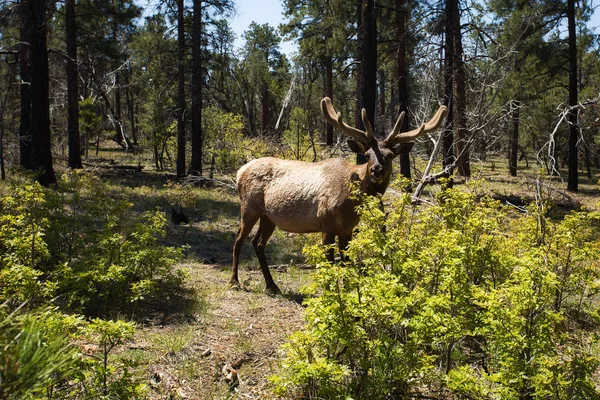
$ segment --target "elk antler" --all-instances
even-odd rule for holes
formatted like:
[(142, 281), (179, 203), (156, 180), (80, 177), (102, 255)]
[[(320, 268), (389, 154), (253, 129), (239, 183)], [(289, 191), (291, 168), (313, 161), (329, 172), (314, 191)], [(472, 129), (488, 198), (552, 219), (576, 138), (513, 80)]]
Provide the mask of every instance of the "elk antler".
[(348, 125), (342, 120), (341, 113), (336, 113), (336, 112), (329, 97), (324, 97), (321, 102), (321, 110), (326, 120), (335, 127), (337, 126), (341, 131), (355, 140), (363, 144), (368, 146), (373, 138), (372, 129), (369, 130), (371, 127), (366, 116), (366, 112), (363, 108), (363, 122), (367, 128), (367, 132), (355, 128)]
[(447, 111), (446, 106), (441, 106), (436, 113), (428, 123), (422, 124), (419, 128), (403, 133), (399, 133), (403, 118), (404, 118), (404, 111), (400, 116), (393, 130), (384, 141), (391, 146), (401, 143), (409, 142), (426, 133), (437, 129), (441, 123)]

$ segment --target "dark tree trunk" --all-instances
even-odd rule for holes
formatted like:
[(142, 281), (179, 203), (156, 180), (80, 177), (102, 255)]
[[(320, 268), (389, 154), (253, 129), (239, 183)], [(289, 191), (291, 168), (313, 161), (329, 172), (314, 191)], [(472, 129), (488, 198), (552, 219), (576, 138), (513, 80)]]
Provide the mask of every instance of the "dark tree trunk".
[[(359, 103), (359, 109), (366, 109), (367, 118), (373, 125), (375, 122), (375, 118), (377, 91), (377, 34), (376, 17), (374, 0), (363, 0), (361, 11), (361, 23), (358, 27), (358, 54), (360, 62), (361, 75), (361, 79)], [(357, 162), (365, 163), (364, 155), (361, 159), (357, 157)], [(361, 119), (360, 129), (365, 130)]]
[(270, 116), (269, 113), (269, 92), (268, 85), (265, 81), (261, 90), (261, 133), (264, 134), (268, 133)]
[(453, 9), (454, 9), (453, 18), (454, 48), (455, 97), (455, 101), (457, 133), (456, 143), (457, 163), (458, 173), (464, 177), (470, 177), (471, 174), (470, 167), (469, 133), (467, 128), (466, 111), (465, 72), (463, 57), (463, 50), (460, 23), (459, 3), (458, 0), (449, 0), (454, 2)]
[(47, 41), (47, 21), (46, 16), (48, 0), (28, 0), (31, 19), (30, 44), (31, 66), (32, 124), (31, 128), (32, 138), (32, 160), (33, 168), (38, 174), (37, 179), (42, 185), (47, 186), (56, 182), (52, 163), (49, 108), (49, 75)]
[(510, 139), (510, 150), (509, 171), (511, 176), (516, 177), (517, 175), (518, 149), (519, 126), (520, 112), (520, 101), (515, 100), (513, 107), (512, 114), (512, 127)]
[(202, 78), (201, 39), (202, 29), (201, 0), (194, 0), (193, 5), (192, 50), (192, 101), (192, 110), (191, 114), (192, 122), (191, 142), (192, 150), (190, 166), (189, 172), (202, 175), (203, 139), (202, 124)]
[[(380, 69), (379, 72), (379, 111), (378, 113), (381, 120), (386, 111), (386, 94), (385, 96), (386, 88), (386, 77), (384, 69)], [(379, 130), (382, 132), (385, 130), (383, 128)], [(383, 127), (385, 124), (379, 124)]]
[[(445, 19), (444, 68), (444, 99), (443, 104), (448, 108), (448, 112), (445, 125), (444, 124), (442, 135), (442, 149), (443, 153), (442, 166), (445, 168), (452, 166), (455, 160), (454, 147), (453, 121), (454, 111), (453, 91), (454, 83), (454, 50), (453, 41), (454, 33), (453, 16), (455, 12), (453, 0), (446, 0), (445, 7), (446, 21)], [(453, 171), (449, 171), (451, 176)], [(449, 185), (452, 186), (452, 180)]]
[[(406, 34), (407, 0), (398, 0), (397, 3), (396, 19), (398, 48), (397, 59), (397, 79), (399, 112), (405, 111), (405, 117), (400, 131), (404, 132), (408, 131), (409, 127), (408, 102), (408, 84), (407, 73), (406, 50)], [(411, 179), (410, 158), (410, 154), (402, 154), (399, 156), (400, 172), (404, 177)]]
[(67, 54), (68, 58), (66, 71), (67, 75), (68, 105), (68, 167), (75, 169), (82, 168), (80, 138), (79, 130), (78, 83), (77, 58), (77, 31), (75, 9), (75, 0), (66, 0), (66, 36)]
[(20, 86), (20, 115), (19, 138), (20, 164), (24, 169), (33, 169), (32, 158), (31, 125), (31, 88), (30, 51), (29, 46), (31, 23), (28, 2), (23, 1), (21, 5), (21, 18), (19, 54), (21, 83)]
[[(0, 179), (4, 180), (6, 179), (5, 170), (4, 147), (4, 138), (5, 134), (4, 123), (4, 105), (6, 101), (0, 95)], [(8, 97), (8, 91), (7, 89), (6, 98)]]
[[(326, 75), (326, 96), (330, 98), (333, 103), (333, 61), (331, 56), (328, 56), (325, 61)], [(333, 125), (326, 123), (326, 146), (333, 146)]]
[(133, 89), (129, 86), (130, 80), (130, 69), (127, 69), (125, 73), (126, 95), (126, 99), (127, 107), (130, 119), (131, 131), (131, 136), (134, 144), (136, 147), (138, 143), (137, 140), (137, 129), (135, 119), (135, 115), (133, 93)]
[(578, 120), (578, 109), (576, 107), (578, 103), (577, 68), (576, 28), (575, 21), (575, 0), (567, 0), (568, 29), (569, 35), (568, 41), (569, 45), (569, 104), (570, 108), (568, 116), (569, 127), (568, 150), (568, 181), (567, 190), (574, 192), (578, 192), (578, 153), (577, 149), (578, 133), (577, 118)]
[(123, 124), (121, 116), (121, 100), (120, 79), (118, 70), (115, 74), (115, 92), (114, 111), (114, 115), (116, 120), (120, 126), (121, 131), (116, 133), (116, 140), (120, 145), (123, 141)]
[(178, 178), (184, 177), (186, 171), (185, 168), (186, 144), (185, 135), (185, 85), (184, 62), (185, 51), (184, 8), (184, 0), (177, 0), (178, 11), (177, 25), (178, 35), (178, 50), (177, 54), (178, 60), (178, 77), (177, 114), (177, 152), (176, 173)]

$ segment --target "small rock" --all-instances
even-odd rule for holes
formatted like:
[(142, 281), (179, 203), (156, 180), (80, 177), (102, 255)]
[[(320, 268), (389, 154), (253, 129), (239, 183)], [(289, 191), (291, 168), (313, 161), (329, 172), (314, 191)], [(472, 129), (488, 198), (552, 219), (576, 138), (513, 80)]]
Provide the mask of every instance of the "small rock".
[(205, 350), (201, 353), (201, 357), (207, 357), (211, 355), (212, 354), (212, 350), (209, 348)]
[(227, 364), (226, 363), (223, 367), (222, 372), (225, 377), (224, 379), (226, 383), (227, 383), (231, 386), (236, 386), (239, 382), (238, 374), (236, 369), (233, 368)]

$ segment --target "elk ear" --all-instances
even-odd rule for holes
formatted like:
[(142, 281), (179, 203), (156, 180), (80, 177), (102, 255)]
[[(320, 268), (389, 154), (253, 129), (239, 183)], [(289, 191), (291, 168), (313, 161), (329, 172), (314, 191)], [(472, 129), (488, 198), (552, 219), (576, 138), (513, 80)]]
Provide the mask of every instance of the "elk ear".
[(393, 151), (396, 156), (404, 155), (408, 155), (414, 145), (414, 142), (410, 142), (406, 143), (402, 143), (398, 145), (393, 148)]
[(365, 145), (359, 142), (352, 139), (347, 139), (347, 143), (350, 149), (355, 153), (360, 154), (365, 154), (368, 149)]

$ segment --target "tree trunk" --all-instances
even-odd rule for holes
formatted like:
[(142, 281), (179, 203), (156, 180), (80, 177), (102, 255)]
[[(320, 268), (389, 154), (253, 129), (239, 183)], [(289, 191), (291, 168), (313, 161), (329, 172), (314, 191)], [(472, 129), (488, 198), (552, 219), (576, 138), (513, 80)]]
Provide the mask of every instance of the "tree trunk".
[[(375, 118), (377, 91), (377, 34), (376, 17), (374, 0), (362, 0), (361, 15), (361, 23), (358, 27), (358, 54), (360, 62), (361, 75), (361, 79), (359, 103), (359, 109), (366, 109), (367, 118), (373, 125), (375, 122)], [(363, 163), (366, 161), (364, 157), (357, 157), (357, 162)], [(365, 130), (361, 119), (360, 129)]]
[(569, 47), (569, 103), (570, 109), (567, 117), (569, 122), (568, 153), (568, 181), (567, 190), (574, 192), (578, 192), (578, 153), (577, 149), (578, 133), (577, 118), (578, 120), (578, 111), (575, 107), (578, 103), (577, 68), (576, 28), (575, 21), (575, 0), (567, 0), (567, 6), (568, 28), (569, 35), (568, 39)]
[[(399, 113), (405, 111), (405, 117), (401, 128), (401, 132), (409, 131), (408, 98), (408, 84), (407, 73), (406, 50), (406, 36), (407, 0), (398, 0), (397, 3), (396, 19), (398, 48), (397, 59), (397, 72)], [(410, 154), (402, 154), (399, 156), (400, 172), (406, 178), (411, 179)]]
[(469, 133), (467, 128), (466, 111), (465, 72), (463, 57), (463, 50), (460, 23), (459, 3), (458, 0), (449, 0), (454, 2), (453, 24), (454, 42), (454, 62), (455, 84), (455, 101), (457, 133), (456, 143), (457, 163), (458, 173), (464, 177), (470, 177), (471, 173), (470, 168)]
[(137, 129), (135, 119), (135, 115), (133, 94), (133, 90), (130, 85), (130, 73), (132, 72), (128, 68), (125, 73), (126, 95), (126, 99), (127, 107), (130, 119), (131, 131), (131, 135), (133, 142), (134, 146), (137, 146), (138, 142), (137, 141)]
[(28, 2), (23, 1), (21, 5), (21, 18), (19, 56), (21, 81), (20, 88), (20, 115), (19, 138), (20, 164), (24, 169), (33, 169), (32, 158), (31, 125), (31, 87), (30, 52), (29, 45), (31, 25), (30, 15), (28, 7)]
[(80, 139), (79, 128), (79, 109), (77, 58), (77, 30), (75, 10), (75, 0), (66, 0), (65, 6), (66, 10), (66, 36), (67, 54), (68, 58), (66, 71), (67, 75), (68, 105), (68, 164), (69, 168), (76, 169), (82, 168)]
[(268, 82), (264, 82), (261, 91), (261, 134), (265, 135), (268, 131), (270, 117), (269, 112), (269, 95)]
[(178, 60), (178, 77), (177, 114), (177, 152), (176, 173), (178, 178), (184, 177), (186, 171), (185, 168), (186, 144), (185, 135), (185, 85), (184, 62), (185, 51), (184, 8), (184, 0), (177, 0), (178, 12), (177, 22), (178, 40), (178, 50), (177, 54)]
[[(444, 100), (443, 104), (448, 108), (448, 112), (445, 125), (444, 124), (442, 135), (442, 148), (443, 154), (442, 163), (443, 169), (453, 165), (455, 160), (454, 145), (453, 123), (454, 109), (454, 103), (453, 99), (454, 95), (453, 89), (454, 85), (454, 48), (453, 43), (454, 33), (453, 16), (455, 12), (454, 5), (454, 0), (446, 0), (445, 7), (446, 19), (445, 23), (444, 64)], [(449, 186), (452, 187), (452, 181), (450, 181)], [(450, 177), (453, 171), (451, 169)]]
[[(385, 96), (386, 88), (386, 77), (384, 69), (380, 69), (379, 72), (379, 111), (378, 113), (380, 117), (379, 119), (381, 120), (386, 111), (386, 94)], [(383, 136), (384, 128), (383, 128), (385, 124), (382, 123), (380, 131), (383, 133), (379, 136)]]
[(517, 175), (518, 149), (519, 126), (520, 114), (520, 101), (515, 99), (512, 114), (512, 129), (510, 139), (510, 150), (509, 171), (511, 176), (516, 177)]
[(46, 16), (48, 0), (29, 0), (28, 2), (31, 19), (30, 44), (31, 64), (32, 123), (31, 129), (32, 137), (32, 160), (33, 168), (37, 173), (37, 179), (42, 185), (47, 186), (56, 182), (52, 162), (50, 128), (49, 101), (49, 75), (47, 41), (47, 21)]
[[(5, 180), (6, 178), (5, 171), (4, 148), (4, 138), (5, 134), (4, 123), (4, 106), (5, 102), (0, 95), (0, 179)], [(7, 98), (8, 96), (8, 89), (7, 91)]]
[[(326, 73), (326, 96), (330, 98), (333, 103), (333, 61), (331, 56), (327, 56), (325, 61)], [(333, 146), (333, 125), (326, 123), (326, 146)]]
[(192, 110), (191, 114), (192, 122), (191, 142), (192, 150), (190, 166), (189, 172), (202, 175), (203, 139), (202, 124), (202, 76), (201, 39), (202, 29), (201, 0), (193, 0), (192, 53)]

